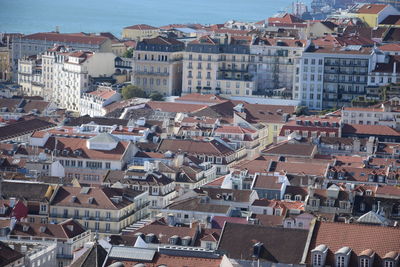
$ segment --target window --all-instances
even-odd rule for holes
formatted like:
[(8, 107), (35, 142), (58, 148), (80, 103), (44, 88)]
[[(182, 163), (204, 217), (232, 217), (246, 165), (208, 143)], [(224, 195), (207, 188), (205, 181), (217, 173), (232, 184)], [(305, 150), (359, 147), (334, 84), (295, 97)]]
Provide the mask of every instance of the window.
[(109, 219), (111, 218), (111, 212), (106, 212), (106, 218)]
[(110, 169), (111, 167), (111, 163), (110, 162), (106, 162), (106, 169)]
[(390, 260), (385, 260), (384, 265), (386, 267), (394, 267), (394, 262)]
[(84, 212), (86, 218), (87, 218), (91, 215), (88, 214), (90, 214), (89, 210), (85, 210), (85, 214)]
[(321, 266), (322, 264), (322, 255), (320, 254), (314, 254), (313, 261), (313, 265), (316, 266)]
[(345, 256), (337, 256), (336, 265), (336, 267), (345, 267)]
[(95, 222), (95, 230), (99, 230), (100, 226), (100, 223), (99, 222)]
[(109, 232), (110, 230), (110, 223), (106, 223), (106, 232)]
[(360, 263), (360, 267), (369, 267), (369, 259), (364, 257), (362, 259), (361, 257)]

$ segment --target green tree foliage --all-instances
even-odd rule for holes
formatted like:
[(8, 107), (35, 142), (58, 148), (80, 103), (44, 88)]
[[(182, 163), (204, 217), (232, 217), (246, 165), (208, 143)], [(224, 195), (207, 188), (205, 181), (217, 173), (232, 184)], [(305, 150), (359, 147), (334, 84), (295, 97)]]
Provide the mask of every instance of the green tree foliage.
[(133, 56), (133, 50), (132, 48), (128, 48), (127, 51), (126, 50), (122, 56), (128, 58), (132, 58)]
[(164, 100), (164, 96), (161, 93), (157, 92), (153, 92), (155, 93), (151, 93), (149, 97), (150, 97), (151, 100), (156, 101), (162, 101)]
[(128, 99), (136, 97), (141, 98), (146, 98), (146, 93), (140, 88), (136, 86), (132, 85), (128, 85), (122, 88), (122, 95), (124, 99)]

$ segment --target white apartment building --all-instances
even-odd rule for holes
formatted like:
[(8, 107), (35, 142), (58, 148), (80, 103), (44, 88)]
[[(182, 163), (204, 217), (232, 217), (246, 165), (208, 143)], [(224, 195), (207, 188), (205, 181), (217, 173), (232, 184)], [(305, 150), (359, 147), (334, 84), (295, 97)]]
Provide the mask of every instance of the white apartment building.
[(302, 105), (309, 107), (311, 109), (324, 109), (351, 105), (351, 101), (359, 96), (364, 96), (366, 93), (366, 89), (368, 81), (368, 74), (372, 68), (373, 62), (377, 60), (373, 49), (359, 46), (337, 47), (320, 47), (310, 44), (297, 64), (295, 79), (294, 93), (293, 98), (301, 101)]
[[(55, 135), (51, 136), (48, 132), (37, 132), (30, 137), (30, 145), (37, 148), (40, 152), (39, 159), (45, 163), (48, 158), (54, 161), (59, 161), (64, 168), (66, 177), (74, 177), (82, 182), (93, 184), (100, 184), (103, 178), (109, 170), (121, 170), (131, 161), (133, 156), (137, 153), (138, 149), (135, 145), (128, 141), (120, 141), (120, 139), (108, 133), (101, 133), (88, 139), (71, 136), (61, 137)], [(35, 155), (30, 155), (30, 157), (35, 157)]]
[(72, 52), (66, 52), (65, 48), (58, 48), (47, 51), (43, 57), (43, 77), (45, 95), (49, 97), (53, 101), (61, 108), (65, 108), (72, 111), (79, 111), (79, 105), (81, 94), (89, 90), (92, 83), (92, 78), (99, 77), (109, 77), (113, 75), (115, 71), (115, 65), (114, 63), (115, 55), (110, 52), (99, 53), (78, 51)]
[(297, 59), (301, 57), (306, 45), (305, 40), (286, 39), (259, 38), (257, 38), (252, 41), (250, 48), (250, 62), (249, 71), (254, 75), (255, 89), (259, 94), (265, 94), (274, 89), (285, 88), (290, 96), (293, 88), (296, 67), (295, 63)]
[(19, 37), (20, 38), (14, 38), (12, 44), (12, 56), (13, 78), (16, 79), (18, 59), (28, 56), (36, 55), (42, 53), (47, 50), (52, 48), (55, 44), (67, 46), (76, 50), (107, 52), (112, 52), (112, 43), (110, 39), (106, 37), (92, 34), (80, 33), (61, 33), (57, 32), (46, 32), (36, 33)]
[(218, 94), (222, 96), (251, 96), (255, 87), (252, 76), (249, 72), (250, 55), (249, 54), (249, 42), (248, 38), (244, 40), (238, 38), (230, 37), (220, 40), (211, 38), (210, 36), (204, 36), (189, 43), (186, 48), (183, 59), (182, 95), (194, 93), (211, 94)]
[(39, 96), (44, 97), (43, 87), (44, 88), (42, 76), (42, 59), (38, 56), (32, 56), (18, 60), (18, 84), (20, 87), (20, 94), (27, 96)]
[(400, 113), (398, 108), (400, 105), (400, 98), (391, 98), (389, 101), (383, 103), (378, 107), (344, 107), (342, 110), (342, 122), (348, 124), (378, 125), (387, 126), (391, 127), (395, 129), (400, 130)]
[(81, 116), (88, 115), (92, 117), (98, 117), (106, 115), (106, 111), (104, 107), (112, 103), (121, 99), (121, 94), (109, 88), (100, 88), (94, 91), (83, 93), (81, 96), (79, 106), (79, 111)]
[(378, 56), (380, 60), (375, 66), (370, 73), (368, 79), (368, 86), (377, 87), (387, 85), (393, 83), (400, 83), (400, 57), (390, 56), (386, 54), (380, 53)]

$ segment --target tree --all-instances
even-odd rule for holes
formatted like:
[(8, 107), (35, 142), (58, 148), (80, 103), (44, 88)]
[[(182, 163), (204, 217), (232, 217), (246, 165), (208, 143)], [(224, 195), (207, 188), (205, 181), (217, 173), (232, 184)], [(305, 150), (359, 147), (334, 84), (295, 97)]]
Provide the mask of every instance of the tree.
[(296, 113), (297, 116), (306, 115), (308, 115), (308, 108), (305, 106), (298, 106), (295, 113)]
[(122, 56), (128, 58), (132, 58), (133, 56), (133, 48), (128, 48), (123, 54)]
[(149, 95), (151, 96), (149, 96), (151, 100), (156, 101), (164, 101), (164, 96), (160, 93), (158, 92), (154, 92)]
[(142, 98), (146, 98), (146, 93), (140, 88), (136, 86), (132, 85), (128, 85), (122, 88), (122, 95), (124, 99), (128, 99), (136, 97)]

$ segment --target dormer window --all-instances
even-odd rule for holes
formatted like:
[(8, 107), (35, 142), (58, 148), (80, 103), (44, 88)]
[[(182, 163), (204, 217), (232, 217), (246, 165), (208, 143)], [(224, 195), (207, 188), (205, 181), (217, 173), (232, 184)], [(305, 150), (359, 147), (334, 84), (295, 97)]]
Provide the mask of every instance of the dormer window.
[(301, 201), (302, 199), (301, 195), (296, 195), (295, 197), (295, 201)]
[(393, 267), (397, 266), (399, 258), (399, 253), (398, 253), (394, 251), (389, 251), (391, 252), (385, 253), (387, 254), (383, 257), (384, 267)]
[(370, 190), (366, 190), (366, 194), (367, 196), (371, 196), (372, 195), (372, 191)]
[(341, 247), (335, 254), (335, 266), (338, 267), (347, 267), (349, 262), (350, 256), (352, 249), (348, 247)]
[(322, 266), (322, 255), (318, 253), (316, 253), (315, 255), (314, 253), (313, 262), (313, 266)]
[(253, 257), (255, 258), (259, 258), (260, 256), (262, 251), (263, 243), (259, 242), (257, 242), (257, 243), (253, 245)]
[(285, 200), (291, 200), (291, 195), (289, 194), (285, 194), (284, 197)]
[(370, 266), (370, 262), (368, 258), (362, 257), (360, 260), (360, 267), (368, 267)]
[(312, 257), (312, 266), (318, 267), (321, 266), (325, 266), (325, 262), (328, 249), (327, 245), (321, 244), (311, 251)]
[(359, 257), (359, 266), (362, 267), (371, 267), (374, 260), (375, 252), (371, 249), (367, 249), (363, 251), (358, 255)]

